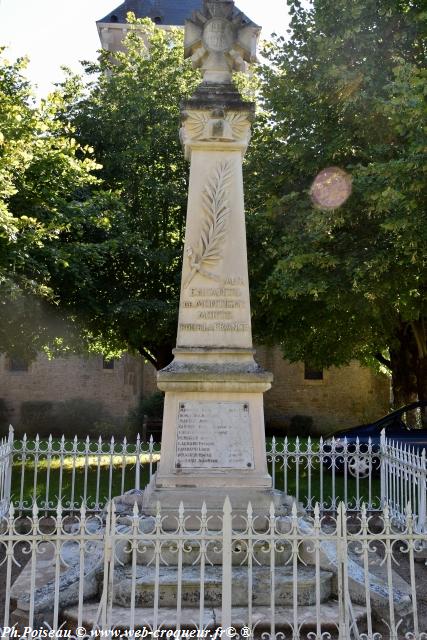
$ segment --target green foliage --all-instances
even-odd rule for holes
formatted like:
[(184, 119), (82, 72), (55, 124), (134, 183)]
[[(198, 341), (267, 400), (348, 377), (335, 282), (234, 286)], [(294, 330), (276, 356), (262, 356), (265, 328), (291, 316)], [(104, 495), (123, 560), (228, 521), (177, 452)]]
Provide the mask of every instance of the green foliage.
[(63, 93), (77, 96), (63, 117), (72, 119), (80, 145), (90, 145), (102, 167), (98, 174), (102, 181), (102, 190), (68, 218), (68, 227), (60, 246), (60, 261), (55, 256), (48, 268), (52, 275), (51, 283), (61, 305), (84, 324), (89, 342), (105, 352), (125, 350), (138, 351), (158, 367), (168, 364), (175, 341), (186, 206), (188, 169), (179, 140), (180, 102), (193, 91), (200, 78), (183, 59), (182, 33), (177, 30), (167, 31), (156, 29), (150, 20), (134, 21), (136, 27), (126, 39), (126, 52), (112, 55), (104, 52), (98, 65), (88, 65), (87, 72), (97, 74), (86, 95), (75, 78), (69, 78), (63, 87)]
[(10, 414), (8, 405), (4, 398), (0, 398), (0, 434), (2, 435), (7, 432), (8, 427), (10, 422)]
[(42, 438), (46, 438), (50, 435), (57, 437), (67, 434), (70, 438), (76, 436), (80, 439), (88, 437), (93, 438), (101, 435), (108, 438), (115, 434), (123, 435), (123, 429), (111, 416), (104, 406), (103, 402), (81, 398), (73, 398), (62, 402), (38, 401), (26, 401), (21, 404), (20, 413), (20, 420), (17, 431), (19, 437), (24, 433), (35, 438), (37, 434)]
[(142, 434), (142, 428), (145, 417), (157, 419), (161, 419), (163, 417), (164, 403), (164, 392), (157, 391), (145, 397), (141, 395), (135, 408), (130, 411), (127, 418), (127, 423), (130, 429), (130, 433), (136, 436), (137, 433)]
[(27, 60), (20, 59), (14, 63), (7, 62), (0, 48), (0, 311), (2, 321), (0, 327), (0, 351), (33, 357), (42, 346), (53, 343), (58, 333), (58, 323), (63, 324), (63, 320), (58, 312), (45, 253), (49, 252), (52, 260), (61, 260), (55, 249), (58, 238), (68, 224), (64, 214), (74, 211), (88, 196), (88, 188), (98, 181), (92, 174), (96, 166), (89, 150), (76, 142), (72, 128), (58, 117), (65, 109), (64, 96), (58, 92), (52, 94), (38, 106), (34, 102), (29, 84), (22, 75)]
[[(265, 49), (266, 63), (260, 67), (262, 112), (258, 120), (246, 169), (250, 261), (255, 336), (264, 342), (281, 342), (286, 356), (292, 360), (308, 360), (322, 366), (345, 364), (354, 357), (367, 361), (375, 356), (392, 369), (396, 403), (410, 399), (414, 393), (426, 398), (427, 351), (425, 326), (427, 294), (426, 156), (427, 142), (425, 123), (425, 25), (421, 3), (384, 0), (319, 0), (310, 5), (288, 0), (292, 20), (289, 39), (280, 38)], [(315, 206), (310, 197), (310, 188), (315, 177), (328, 166), (344, 169), (352, 179), (352, 194), (342, 206), (335, 208)]]
[(150, 417), (155, 417), (159, 418), (163, 417), (164, 403), (164, 392), (157, 391), (141, 400), (140, 406), (141, 414)]
[(47, 437), (54, 431), (53, 435), (57, 435), (53, 422), (53, 403), (49, 401), (26, 401), (21, 403), (20, 412), (20, 416), (19, 431), (25, 433), (28, 435), (34, 435), (38, 434), (41, 437)]
[(114, 421), (109, 414), (102, 402), (98, 401), (81, 398), (74, 398), (58, 403), (55, 407), (54, 423), (56, 429), (62, 434), (77, 435), (79, 439), (88, 437), (92, 438), (101, 435), (104, 437), (111, 437), (116, 431)]
[(297, 414), (291, 417), (289, 428), (289, 436), (295, 436), (306, 437), (312, 434), (313, 424), (313, 418), (310, 416)]

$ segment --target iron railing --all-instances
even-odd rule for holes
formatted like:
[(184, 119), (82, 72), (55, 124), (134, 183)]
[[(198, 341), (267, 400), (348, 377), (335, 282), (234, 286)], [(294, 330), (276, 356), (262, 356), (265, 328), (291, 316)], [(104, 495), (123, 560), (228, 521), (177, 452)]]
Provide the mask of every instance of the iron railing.
[[(369, 512), (377, 511), (387, 505), (394, 517), (404, 522), (406, 505), (411, 502), (416, 525), (420, 531), (427, 531), (426, 503), (427, 487), (427, 466), (425, 452), (418, 453), (402, 444), (387, 440), (383, 432), (380, 443), (366, 442), (349, 442), (345, 439), (273, 439), (267, 443), (267, 460), (274, 488), (292, 496), (307, 512), (313, 512), (316, 502), (321, 513), (336, 512), (340, 501), (345, 504), (347, 511), (360, 512), (363, 504)], [(29, 512), (35, 503), (46, 513), (55, 509), (59, 501), (68, 512), (79, 509), (82, 501), (91, 512), (101, 512), (113, 496), (122, 494), (131, 489), (143, 489), (153, 476), (160, 456), (160, 445), (152, 440), (144, 442), (138, 437), (133, 441), (100, 438), (96, 441), (60, 438), (43, 440), (38, 437), (15, 439), (12, 428), (8, 437), (0, 441), (0, 513), (6, 510), (11, 500), (20, 514)]]
[(427, 543), (426, 535), (415, 530), (412, 509), (407, 505), (405, 526), (396, 525), (387, 506), (382, 512), (370, 516), (364, 505), (358, 517), (347, 512), (343, 503), (338, 503), (336, 516), (321, 516), (319, 505), (315, 505), (312, 518), (299, 514), (295, 504), (287, 516), (271, 507), (266, 515), (254, 514), (250, 503), (244, 511), (234, 512), (227, 497), (222, 512), (210, 513), (204, 505), (199, 512), (187, 512), (181, 503), (176, 513), (163, 514), (159, 507), (154, 516), (141, 516), (136, 506), (125, 516), (115, 512), (114, 501), (109, 503), (104, 514), (89, 514), (83, 505), (73, 516), (65, 514), (60, 506), (46, 519), (36, 506), (26, 518), (18, 517), (12, 505), (7, 516), (0, 519), (0, 581), (4, 598), (2, 638), (15, 622), (32, 629), (68, 629), (74, 636), (90, 638), (101, 631), (117, 631), (120, 637), (161, 637), (152, 633), (160, 629), (205, 631), (204, 638), (219, 637), (313, 640), (336, 638), (343, 640), (426, 640), (427, 619), (425, 610), (417, 600), (417, 593), (425, 589), (425, 566), (415, 562)]

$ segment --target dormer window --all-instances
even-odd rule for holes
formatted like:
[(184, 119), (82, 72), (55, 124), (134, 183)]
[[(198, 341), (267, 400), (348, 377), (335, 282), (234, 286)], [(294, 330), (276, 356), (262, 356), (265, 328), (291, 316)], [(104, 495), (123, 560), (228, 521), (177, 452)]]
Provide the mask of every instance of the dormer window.
[(112, 23), (116, 23), (118, 22), (118, 18), (117, 15), (114, 14), (110, 16), (110, 22)]
[(153, 19), (154, 23), (157, 24), (161, 24), (162, 22), (162, 18), (159, 16), (155, 16)]

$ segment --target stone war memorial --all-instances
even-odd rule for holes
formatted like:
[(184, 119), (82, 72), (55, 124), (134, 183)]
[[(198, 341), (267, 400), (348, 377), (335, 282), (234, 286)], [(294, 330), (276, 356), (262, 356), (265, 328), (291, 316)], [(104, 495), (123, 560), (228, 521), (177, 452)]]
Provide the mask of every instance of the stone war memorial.
[[(264, 426), (263, 394), (271, 387), (272, 375), (257, 364), (253, 348), (246, 243), (242, 163), (250, 138), (255, 105), (243, 100), (233, 82), (233, 74), (255, 60), (260, 28), (239, 11), (232, 0), (204, 0), (202, 7), (185, 22), (185, 54), (202, 73), (202, 83), (181, 106), (182, 123), (180, 135), (190, 174), (175, 360), (158, 373), (158, 386), (165, 394), (162, 444), (157, 469), (144, 489), (138, 485), (142, 449), (134, 449), (135, 488), (124, 492), (125, 442), (122, 461), (122, 496), (111, 492), (114, 446), (110, 449), (110, 495), (104, 504), (99, 505), (99, 461), (96, 505), (58, 505), (55, 518), (50, 518), (48, 501), (27, 519), (29, 560), (12, 584), (13, 549), (20, 541), (13, 508), (0, 522), (0, 562), (10, 594), (6, 598), (4, 624), (8, 629), (41, 626), (72, 631), (72, 637), (166, 638), (262, 638), (266, 640), (426, 640), (417, 612), (416, 588), (424, 576), (415, 570), (415, 555), (425, 551), (425, 531), (416, 528), (410, 507), (406, 506), (404, 527), (392, 520), (387, 499), (376, 508), (374, 524), (360, 496), (360, 476), (344, 478), (346, 495), (332, 504), (306, 502), (307, 512), (290, 494), (276, 489), (268, 470)], [(307, 447), (305, 460), (295, 451), (269, 449), (272, 470), (277, 460), (286, 471), (293, 466), (301, 476), (307, 471), (310, 496), (314, 457), (318, 455), (321, 491), (336, 483), (335, 461), (348, 466), (361, 453), (336, 442), (326, 454)], [(383, 439), (382, 486), (396, 487), (396, 449)], [(419, 492), (425, 509), (426, 474), (417, 462), (417, 481), (404, 494)], [(402, 554), (409, 558), (410, 585), (396, 569)], [(357, 490), (356, 505), (348, 498), (347, 483), (352, 481)], [(405, 478), (413, 473), (406, 457)]]
[(163, 510), (176, 509), (177, 502), (182, 501), (185, 507), (200, 509), (204, 501), (209, 509), (221, 509), (227, 495), (234, 509), (246, 508), (249, 500), (255, 509), (267, 513), (272, 499), (279, 505), (281, 494), (272, 490), (266, 463), (263, 404), (263, 393), (270, 388), (272, 376), (256, 364), (252, 343), (251, 320), (246, 245), (242, 161), (249, 142), (254, 105), (243, 100), (233, 83), (232, 71), (244, 71), (247, 62), (254, 62), (260, 29), (235, 9), (233, 1), (205, 1), (203, 12), (196, 12), (185, 26), (185, 53), (202, 72), (203, 80), (195, 92), (182, 106), (182, 126), (180, 134), (186, 158), (191, 164), (177, 340), (173, 363), (158, 373), (158, 386), (165, 394), (161, 459), (155, 479), (144, 494), (144, 512), (153, 513), (159, 501)]

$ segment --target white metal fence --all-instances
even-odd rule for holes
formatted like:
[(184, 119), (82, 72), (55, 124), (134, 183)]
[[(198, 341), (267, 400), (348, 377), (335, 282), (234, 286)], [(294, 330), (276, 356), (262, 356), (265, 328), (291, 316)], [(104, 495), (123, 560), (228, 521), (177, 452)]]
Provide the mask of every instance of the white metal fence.
[(13, 430), (10, 429), (9, 436), (2, 439), (0, 439), (0, 514), (7, 512), (11, 498), (11, 475), (13, 458), (12, 454), (13, 446)]
[[(313, 512), (315, 503), (319, 504), (321, 513), (336, 512), (339, 502), (343, 502), (348, 511), (360, 512), (363, 503), (370, 513), (388, 505), (394, 517), (400, 517), (403, 523), (407, 503), (411, 501), (418, 529), (427, 531), (426, 505), (427, 473), (426, 456), (402, 445), (388, 441), (383, 434), (380, 443), (366, 442), (349, 442), (345, 439), (316, 440), (295, 438), (276, 441), (274, 437), (267, 445), (267, 459), (274, 487), (290, 495), (308, 511)], [(67, 511), (78, 510), (82, 502), (92, 512), (101, 512), (112, 496), (124, 494), (127, 490), (142, 488), (148, 483), (156, 469), (160, 454), (160, 445), (152, 440), (143, 443), (138, 436), (134, 442), (99, 439), (95, 442), (88, 440), (42, 439), (15, 439), (12, 428), (8, 438), (0, 442), (0, 509), (7, 509), (11, 500), (20, 514), (30, 511), (35, 503), (46, 513), (55, 509), (59, 501)]]
[(388, 506), (393, 517), (398, 520), (404, 525), (406, 516), (403, 506), (409, 503), (413, 504), (415, 526), (418, 531), (427, 533), (426, 503), (427, 499), (427, 475), (426, 452), (424, 448), (421, 453), (415, 452), (413, 448), (405, 445), (399, 444), (389, 440), (382, 433), (381, 442), (381, 492), (382, 504)]
[(50, 437), (44, 441), (37, 436), (33, 439), (28, 438), (14, 439), (12, 428), (5, 449), (4, 459), (6, 468), (5, 475), (9, 473), (7, 503), (12, 502), (20, 514), (31, 511), (35, 502), (45, 513), (55, 509), (59, 501), (67, 511), (79, 510), (82, 501), (90, 511), (100, 512), (113, 496), (122, 494), (131, 489), (142, 489), (149, 481), (155, 471), (161, 447), (151, 439), (143, 443), (138, 435), (134, 442), (128, 442), (126, 438), (117, 442), (114, 437), (104, 440), (100, 436), (97, 441), (91, 441), (88, 436), (85, 440), (66, 440), (64, 435), (58, 439)]
[(366, 442), (349, 442), (345, 439), (312, 440), (311, 438), (303, 439), (289, 439), (287, 437), (279, 441), (273, 438), (267, 450), (267, 459), (270, 464), (274, 487), (296, 497), (296, 502), (301, 502), (307, 510), (312, 511), (316, 502), (319, 504), (321, 511), (336, 511), (339, 502), (344, 502), (348, 510), (360, 511), (363, 502), (371, 512), (381, 507), (381, 494), (379, 481), (380, 455), (379, 446), (375, 447), (370, 440)]
[[(336, 638), (343, 640), (426, 640), (427, 619), (425, 610), (417, 603), (417, 594), (426, 593), (426, 566), (415, 561), (426, 544), (426, 535), (415, 531), (412, 513), (408, 506), (405, 527), (396, 526), (387, 509), (370, 517), (363, 505), (360, 515), (348, 514), (343, 503), (339, 503), (335, 517), (321, 516), (319, 507), (315, 505), (313, 518), (298, 517), (296, 505), (288, 516), (275, 513), (273, 505), (267, 517), (255, 517), (249, 504), (246, 513), (234, 513), (227, 498), (222, 514), (209, 514), (204, 506), (199, 513), (187, 513), (181, 503), (178, 513), (165, 517), (159, 509), (155, 517), (141, 517), (136, 508), (126, 517), (116, 515), (112, 501), (104, 514), (88, 514), (84, 507), (73, 516), (65, 515), (60, 506), (48, 519), (36, 507), (25, 519), (17, 518), (13, 508), (0, 522), (0, 600), (3, 594), (3, 638), (13, 625), (68, 630), (79, 637), (91, 637), (92, 630), (115, 630), (131, 637), (145, 637), (158, 629), (203, 630), (203, 638), (218, 637), (218, 627), (227, 630), (222, 637), (261, 637), (268, 640), (322, 640)], [(404, 584), (399, 571), (407, 577)]]

